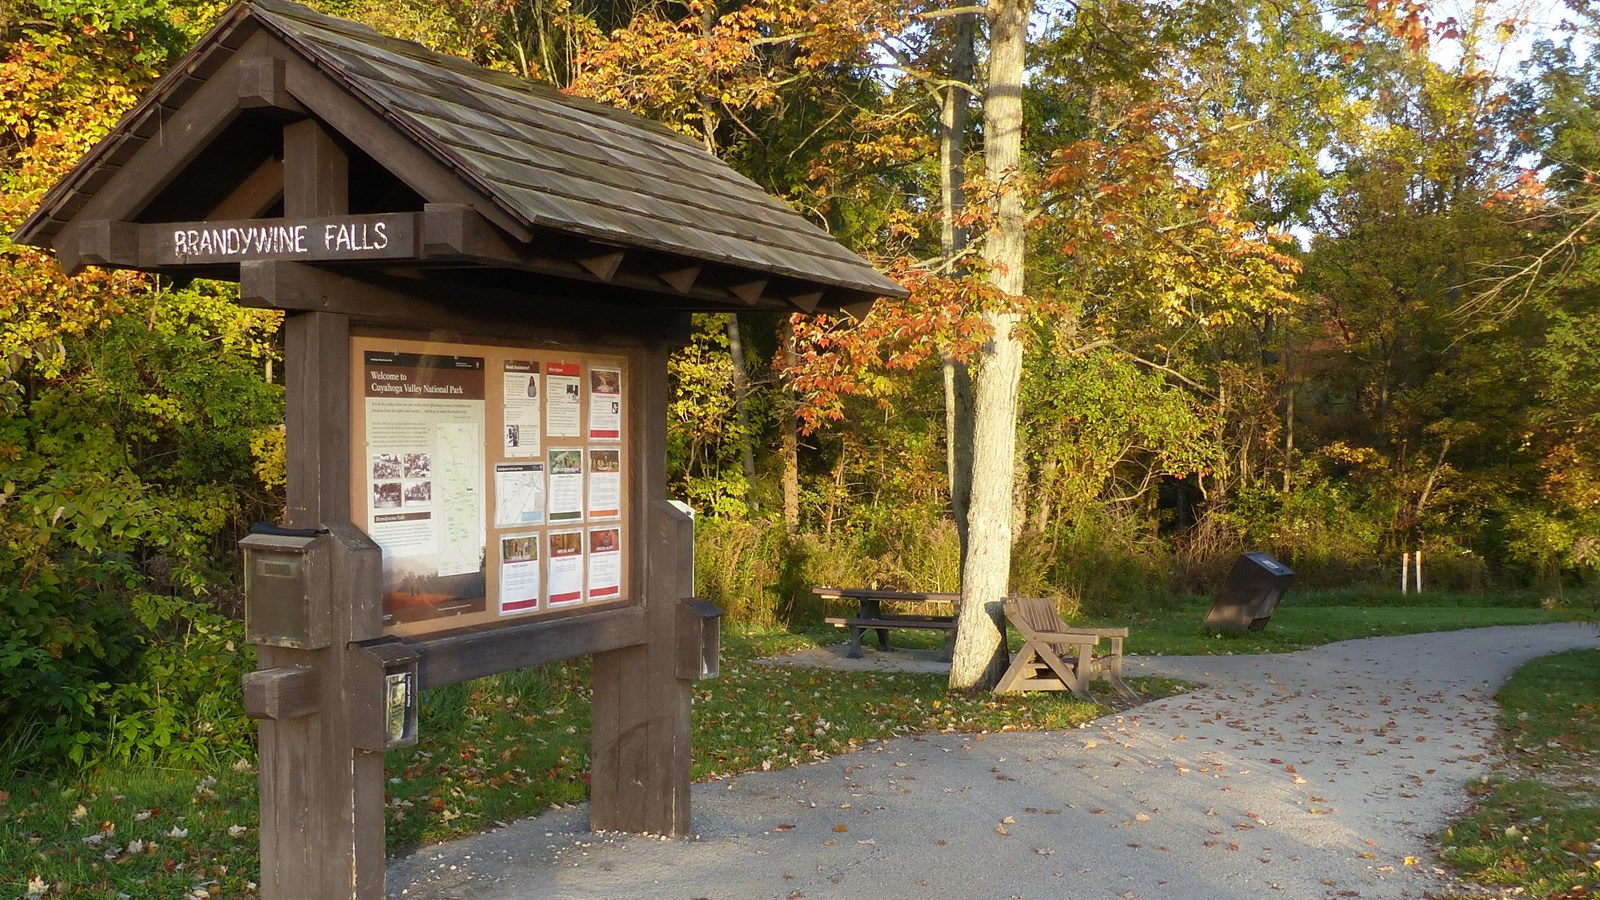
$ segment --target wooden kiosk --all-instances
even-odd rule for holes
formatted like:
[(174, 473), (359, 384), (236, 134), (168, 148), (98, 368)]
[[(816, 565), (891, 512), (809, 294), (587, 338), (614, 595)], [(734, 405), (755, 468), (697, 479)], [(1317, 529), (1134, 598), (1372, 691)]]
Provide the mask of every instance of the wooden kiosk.
[(58, 186), (16, 234), (17, 241), (51, 250), (69, 273), (91, 265), (239, 281), (241, 304), (284, 311), (288, 474), (286, 522), (246, 540), (247, 631), (260, 663), (244, 684), (247, 710), (260, 721), (262, 893), (270, 899), (383, 896), (383, 750), (414, 740), (417, 691), (558, 659), (594, 655), (592, 821), (594, 828), (682, 835), (689, 829), (690, 681), (716, 673), (716, 608), (692, 598), (692, 519), (666, 500), (667, 359), (697, 310), (853, 310), (903, 290), (712, 156), (659, 124), (448, 58), (281, 0), (240, 2)]

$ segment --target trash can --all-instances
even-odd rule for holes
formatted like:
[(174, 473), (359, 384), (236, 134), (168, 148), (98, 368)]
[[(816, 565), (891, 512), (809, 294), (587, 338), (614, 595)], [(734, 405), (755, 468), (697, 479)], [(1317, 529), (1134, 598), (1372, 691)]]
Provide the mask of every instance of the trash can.
[(1293, 571), (1266, 553), (1249, 552), (1240, 555), (1205, 619), (1205, 625), (1209, 630), (1238, 633), (1264, 628), (1294, 577)]

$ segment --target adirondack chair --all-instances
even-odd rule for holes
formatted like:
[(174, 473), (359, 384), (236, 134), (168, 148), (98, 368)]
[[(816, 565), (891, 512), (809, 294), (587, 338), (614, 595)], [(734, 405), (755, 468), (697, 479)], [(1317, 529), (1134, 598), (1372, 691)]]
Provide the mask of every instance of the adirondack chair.
[[(1068, 625), (1061, 619), (1051, 599), (1010, 597), (1004, 603), (1005, 616), (1022, 636), (1025, 643), (996, 688), (997, 694), (1035, 690), (1070, 690), (1083, 699), (1095, 700), (1089, 688), (1092, 681), (1105, 680), (1125, 699), (1136, 700), (1139, 696), (1122, 680), (1122, 645), (1129, 632), (1126, 628), (1094, 628)], [(1102, 638), (1110, 643), (1110, 653), (1097, 656), (1095, 650)]]

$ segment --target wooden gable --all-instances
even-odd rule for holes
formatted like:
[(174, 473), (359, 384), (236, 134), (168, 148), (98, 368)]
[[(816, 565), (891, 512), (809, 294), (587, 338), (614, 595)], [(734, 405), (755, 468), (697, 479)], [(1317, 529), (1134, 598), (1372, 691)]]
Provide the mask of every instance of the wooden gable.
[[(905, 290), (709, 153), (658, 123), (472, 65), (281, 0), (248, 0), (237, 5), (58, 186), (18, 231), (16, 241), (54, 250), (66, 270), (95, 265), (247, 281), (251, 263), (266, 260), (306, 261), (369, 280), (402, 276), (510, 297), (530, 292), (673, 310), (859, 310), (877, 296), (903, 296)], [(337, 195), (293, 196), (305, 178), (286, 177), (284, 159), (301, 121), (330, 139), (300, 148), (340, 171)]]

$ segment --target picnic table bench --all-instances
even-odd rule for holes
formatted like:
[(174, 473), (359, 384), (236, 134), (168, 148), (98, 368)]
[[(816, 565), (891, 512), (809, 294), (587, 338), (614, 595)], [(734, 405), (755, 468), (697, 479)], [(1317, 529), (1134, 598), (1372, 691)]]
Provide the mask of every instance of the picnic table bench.
[(887, 634), (888, 629), (916, 629), (944, 631), (945, 657), (948, 658), (953, 648), (956, 625), (953, 615), (934, 615), (884, 612), (884, 604), (931, 604), (953, 606), (960, 597), (959, 593), (890, 591), (886, 590), (815, 587), (812, 592), (823, 598), (853, 601), (857, 603), (857, 613), (852, 616), (825, 618), (826, 623), (850, 629), (851, 643), (847, 658), (860, 658), (861, 635), (869, 629), (877, 631), (880, 649), (890, 650)]

